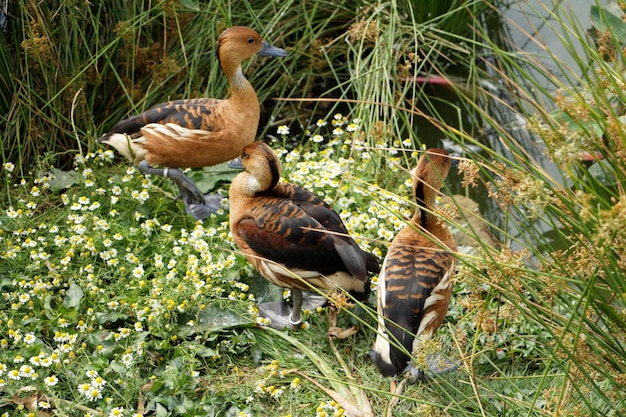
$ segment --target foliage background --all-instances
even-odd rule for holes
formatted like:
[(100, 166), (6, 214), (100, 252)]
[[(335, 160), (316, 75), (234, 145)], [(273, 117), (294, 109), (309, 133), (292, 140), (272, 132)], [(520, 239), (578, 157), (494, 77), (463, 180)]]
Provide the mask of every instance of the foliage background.
[[(70, 415), (127, 413), (237, 415), (350, 413), (350, 407), (382, 413), (395, 399), (366, 356), (375, 334), (373, 306), (359, 305), (355, 314), (340, 313), (340, 325), (358, 324), (363, 331), (343, 342), (323, 337), (330, 311), (312, 312), (308, 330), (278, 333), (253, 327), (249, 310), (264, 291), (243, 259), (232, 253), (223, 213), (204, 225), (194, 225), (171, 200), (169, 184), (144, 178), (95, 146), (95, 139), (117, 121), (165, 100), (195, 96), (225, 96), (227, 85), (215, 66), (214, 45), (221, 30), (235, 24), (249, 25), (290, 54), (287, 60), (252, 59), (244, 69), (264, 107), (259, 136), (284, 149), (285, 178), (310, 187), (335, 205), (364, 246), (384, 256), (386, 245), (412, 207), (404, 181), (419, 148), (447, 143), (459, 154), (459, 173), (450, 177), (446, 194), (462, 194), (478, 200), (492, 238), (485, 237), (455, 197), (439, 214), (457, 231), (473, 237), (470, 254), (461, 253), (456, 289), (446, 325), (438, 334), (444, 350), (463, 362), (458, 371), (406, 389), (395, 406), (395, 415), (619, 415), (625, 414), (625, 216), (624, 43), (626, 36), (621, 2), (591, 5), (591, 25), (579, 21), (558, 3), (546, 4), (548, 25), (575, 59), (569, 68), (559, 58), (560, 52), (545, 49), (539, 58), (512, 46), (501, 24), (501, 2), (265, 1), (21, 1), (3, 2), (6, 11), (0, 21), (0, 152), (4, 169), (0, 219), (0, 339), (0, 412), (46, 415), (41, 400)], [(106, 398), (88, 402), (75, 381), (89, 381), (94, 370), (108, 381)], [(207, 189), (228, 187), (214, 180), (230, 175), (219, 169), (192, 173)], [(38, 361), (62, 355), (56, 366), (27, 373), (21, 360)], [(107, 269), (102, 254), (118, 236), (120, 256)], [(159, 257), (178, 261), (179, 276), (159, 269)], [(233, 323), (215, 327), (211, 318), (224, 313)], [(276, 135), (276, 128), (288, 125), (290, 135)], [(47, 233), (56, 224), (64, 240)], [(317, 182), (318, 172), (338, 173)], [(45, 378), (55, 376), (59, 385), (50, 385)], [(132, 351), (139, 354), (124, 370)], [(205, 282), (194, 297), (198, 278)]]

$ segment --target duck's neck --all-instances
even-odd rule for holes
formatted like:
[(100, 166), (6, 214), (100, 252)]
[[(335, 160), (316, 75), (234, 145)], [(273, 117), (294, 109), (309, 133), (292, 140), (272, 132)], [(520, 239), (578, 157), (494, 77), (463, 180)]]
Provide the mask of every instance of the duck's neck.
[(258, 100), (254, 89), (244, 75), (241, 64), (234, 66), (230, 65), (226, 65), (222, 68), (228, 80), (230, 92), (229, 100), (236, 102), (242, 102), (247, 105), (253, 106), (255, 102), (258, 107)]
[(256, 177), (247, 172), (243, 172), (236, 176), (233, 180), (231, 184), (231, 188), (236, 188), (240, 194), (250, 197), (254, 196), (258, 193), (266, 191), (270, 188), (270, 181), (261, 181)]
[(427, 186), (422, 180), (417, 180), (419, 181), (415, 189), (415, 197), (418, 207), (413, 216), (412, 221), (417, 224), (421, 225), (423, 227), (427, 227), (436, 218), (431, 214), (436, 196), (434, 190)]

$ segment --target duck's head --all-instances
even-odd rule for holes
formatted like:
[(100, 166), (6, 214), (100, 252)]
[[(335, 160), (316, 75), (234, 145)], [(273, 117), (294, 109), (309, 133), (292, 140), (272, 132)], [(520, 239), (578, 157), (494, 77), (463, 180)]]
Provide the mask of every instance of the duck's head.
[(413, 188), (414, 194), (417, 200), (427, 203), (425, 194), (434, 195), (434, 191), (438, 190), (442, 187), (451, 167), (451, 160), (447, 151), (440, 148), (430, 148), (420, 156), (417, 166), (411, 173), (413, 177)]
[(260, 35), (255, 31), (247, 27), (241, 26), (234, 26), (222, 32), (218, 39), (218, 59), (222, 64), (226, 62), (237, 65), (256, 54), (264, 56), (282, 57), (287, 56), (287, 52), (280, 48), (275, 47), (264, 41)]
[(280, 161), (272, 149), (266, 144), (262, 142), (255, 142), (243, 148), (241, 154), (241, 162), (245, 170), (251, 178), (249, 179), (255, 181), (255, 192), (261, 192), (266, 191), (274, 187), (280, 179), (281, 171)]

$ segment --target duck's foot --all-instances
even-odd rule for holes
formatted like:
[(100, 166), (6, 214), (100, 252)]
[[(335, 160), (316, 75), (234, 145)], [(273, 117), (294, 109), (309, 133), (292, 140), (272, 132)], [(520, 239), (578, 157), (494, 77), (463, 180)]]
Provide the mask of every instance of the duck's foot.
[(270, 327), (281, 330), (286, 328), (291, 329), (296, 329), (300, 327), (302, 322), (301, 313), (303, 309), (308, 310), (314, 310), (327, 304), (328, 300), (325, 296), (315, 292), (310, 291), (292, 290), (293, 307), (285, 301), (270, 302), (258, 304), (259, 312), (259, 317), (270, 318)]
[(415, 367), (413, 363), (410, 363), (403, 372), (408, 375), (409, 382), (414, 383), (418, 381), (426, 380), (435, 376), (456, 370), (460, 365), (460, 363), (455, 362), (448, 358), (437, 354), (427, 356), (428, 368), (425, 370), (421, 370)]
[(301, 318), (297, 321), (292, 319), (292, 314), (294, 311), (293, 307), (284, 301), (279, 301), (277, 302), (262, 303), (258, 305), (259, 312), (259, 316), (266, 318), (270, 320), (269, 327), (280, 330), (286, 329), (298, 329), (301, 324)]
[(217, 213), (221, 209), (225, 209), (224, 200), (228, 198), (218, 194), (211, 194), (203, 195), (203, 201), (199, 202), (193, 197), (186, 195), (186, 191), (182, 190), (177, 198), (184, 202), (186, 212), (197, 220), (203, 220), (211, 214)]
[(163, 176), (172, 179), (177, 185), (179, 189), (179, 194), (176, 198), (181, 200), (185, 206), (186, 212), (193, 216), (197, 220), (202, 220), (214, 213), (223, 208), (222, 201), (224, 197), (217, 195), (203, 195), (195, 183), (179, 169), (175, 168), (157, 168), (151, 167), (145, 160), (138, 163), (138, 167), (143, 173)]
[(319, 307), (324, 307), (328, 302), (328, 298), (325, 296), (315, 292), (309, 291), (302, 291), (302, 309), (309, 310), (315, 310)]

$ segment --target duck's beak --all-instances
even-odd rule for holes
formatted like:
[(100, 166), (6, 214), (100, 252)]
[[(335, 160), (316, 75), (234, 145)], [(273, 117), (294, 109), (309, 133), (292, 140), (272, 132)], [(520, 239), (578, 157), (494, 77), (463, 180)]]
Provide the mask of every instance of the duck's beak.
[(234, 159), (233, 159), (228, 162), (228, 168), (238, 170), (244, 170), (244, 167), (241, 161), (241, 159), (242, 158), (238, 157)]
[(257, 53), (257, 55), (262, 56), (281, 57), (285, 57), (289, 53), (283, 49), (275, 47), (267, 42), (268, 41), (263, 41), (263, 46), (261, 50)]

